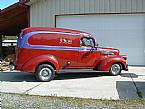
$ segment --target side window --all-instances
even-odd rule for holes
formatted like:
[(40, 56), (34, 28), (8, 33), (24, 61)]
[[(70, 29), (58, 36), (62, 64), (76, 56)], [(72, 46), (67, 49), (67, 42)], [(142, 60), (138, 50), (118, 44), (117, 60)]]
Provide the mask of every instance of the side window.
[(93, 38), (89, 38), (83, 37), (85, 38), (82, 38), (80, 42), (81, 46), (92, 47), (96, 46), (95, 45), (94, 40)]

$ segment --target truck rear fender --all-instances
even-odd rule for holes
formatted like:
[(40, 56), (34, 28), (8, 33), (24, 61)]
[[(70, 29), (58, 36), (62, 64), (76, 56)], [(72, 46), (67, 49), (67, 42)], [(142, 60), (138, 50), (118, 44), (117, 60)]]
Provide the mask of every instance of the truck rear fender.
[(53, 66), (56, 71), (56, 74), (58, 72), (60, 68), (59, 63), (55, 57), (51, 55), (40, 55), (42, 56), (38, 56), (36, 57), (31, 59), (24, 64), (21, 69), (23, 70), (21, 71), (25, 71), (34, 73), (37, 68), (40, 64), (49, 64)]

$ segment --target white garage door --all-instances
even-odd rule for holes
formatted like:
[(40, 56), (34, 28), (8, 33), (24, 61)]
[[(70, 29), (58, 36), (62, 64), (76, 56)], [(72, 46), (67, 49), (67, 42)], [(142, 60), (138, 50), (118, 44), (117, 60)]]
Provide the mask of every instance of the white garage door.
[(145, 66), (145, 15), (72, 15), (70, 16), (57, 16), (56, 21), (56, 27), (66, 28), (82, 30), (90, 33), (93, 34), (97, 42), (101, 46), (108, 47), (112, 47), (119, 48), (119, 49), (121, 52), (121, 54), (125, 54), (128, 55), (128, 63), (131, 65), (141, 65)]

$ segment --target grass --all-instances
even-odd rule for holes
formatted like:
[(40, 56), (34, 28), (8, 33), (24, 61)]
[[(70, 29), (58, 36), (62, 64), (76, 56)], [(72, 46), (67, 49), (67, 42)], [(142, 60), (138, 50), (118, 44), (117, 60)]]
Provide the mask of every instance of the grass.
[(78, 98), (66, 97), (48, 96), (50, 97), (36, 96), (16, 94), (11, 94), (3, 93), (1, 94), (2, 100), (2, 105), (3, 109), (38, 109), (64, 109), (62, 108), (69, 109), (94, 109), (99, 108), (104, 109), (144, 109), (145, 107), (145, 99), (141, 99), (127, 100), (109, 100), (91, 99), (86, 99)]

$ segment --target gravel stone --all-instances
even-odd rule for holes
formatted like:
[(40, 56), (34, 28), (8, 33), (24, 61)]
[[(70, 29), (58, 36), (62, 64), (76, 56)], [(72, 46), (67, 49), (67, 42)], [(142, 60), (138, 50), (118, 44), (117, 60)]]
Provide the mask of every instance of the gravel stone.
[(131, 100), (99, 100), (87, 99), (75, 98), (57, 97), (50, 97), (34, 96), (26, 95), (12, 94), (8, 94), (2, 93), (1, 96), (2, 105), (2, 109), (145, 109), (145, 99)]

